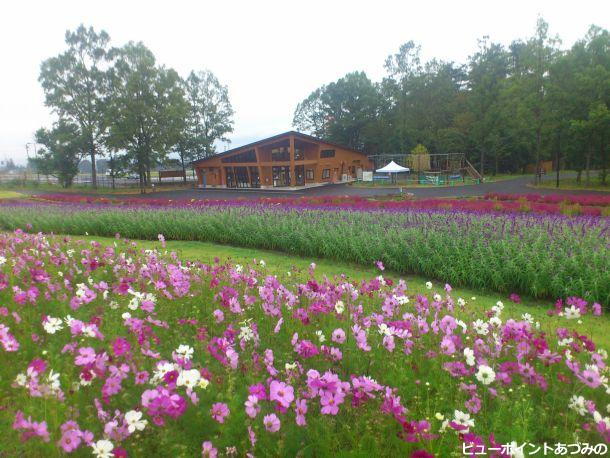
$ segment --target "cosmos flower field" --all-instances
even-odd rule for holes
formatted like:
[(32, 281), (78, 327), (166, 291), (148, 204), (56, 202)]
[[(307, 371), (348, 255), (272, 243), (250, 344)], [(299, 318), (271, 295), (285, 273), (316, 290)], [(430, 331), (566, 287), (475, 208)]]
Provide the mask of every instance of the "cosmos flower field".
[[(82, 203), (74, 196), (59, 202), (11, 202), (0, 205), (0, 228), (7, 230), (29, 227), (31, 231), (61, 234), (111, 236), (118, 232), (131, 239), (155, 240), (160, 232), (169, 240), (204, 241), (244, 247), (274, 250), (314, 258), (336, 259), (366, 266), (380, 260), (392, 271), (407, 274), (416, 274), (452, 284), (509, 294), (513, 292), (539, 298), (552, 299), (576, 296), (608, 306), (610, 298), (610, 217), (590, 215), (569, 216), (557, 214), (448, 209), (444, 208), (386, 208), (332, 205), (325, 206), (317, 202), (179, 201), (151, 202), (135, 199), (123, 202), (96, 199)], [(574, 204), (605, 204), (604, 198), (586, 199), (580, 197)], [(509, 202), (515, 196), (504, 196)]]
[(272, 275), (263, 259), (254, 260), (248, 265), (190, 262), (167, 250), (162, 234), (156, 248), (146, 250), (117, 234), (113, 244), (16, 231), (0, 233), (0, 422), (3, 426), (0, 453), (9, 456), (267, 456), (463, 456), (463, 447), (483, 446), (496, 450), (487, 456), (522, 456), (543, 443), (586, 443), (599, 448), (610, 443), (610, 392), (607, 348), (599, 347), (587, 331), (590, 320), (607, 320), (601, 304), (576, 297), (557, 301), (549, 311), (550, 319), (538, 321), (526, 313), (515, 317), (502, 301), (475, 307), (470, 298), (455, 296), (449, 283), (428, 282), (426, 294), (415, 294), (404, 281), (388, 275), (383, 262), (377, 260), (378, 276), (357, 283), (341, 275), (319, 278), (312, 263), (308, 271)]

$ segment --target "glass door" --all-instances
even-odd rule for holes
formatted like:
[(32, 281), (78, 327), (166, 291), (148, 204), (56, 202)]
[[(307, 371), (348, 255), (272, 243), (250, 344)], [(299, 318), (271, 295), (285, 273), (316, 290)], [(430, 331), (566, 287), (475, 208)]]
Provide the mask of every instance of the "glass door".
[(305, 166), (303, 165), (296, 165), (295, 168), (296, 186), (304, 186), (305, 184)]

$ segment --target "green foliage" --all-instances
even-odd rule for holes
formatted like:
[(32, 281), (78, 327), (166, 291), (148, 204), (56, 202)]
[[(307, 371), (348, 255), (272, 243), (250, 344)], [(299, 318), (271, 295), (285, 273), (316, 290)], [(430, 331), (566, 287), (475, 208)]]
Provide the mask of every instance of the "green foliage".
[(78, 128), (76, 135), (86, 140), (86, 145), (83, 150), (88, 152), (92, 163), (92, 180), (95, 188), (96, 182), (96, 156), (102, 153), (104, 136), (106, 132), (108, 88), (107, 69), (109, 58), (108, 54), (109, 36), (104, 30), (98, 33), (92, 28), (86, 28), (81, 24), (75, 32), (67, 31), (65, 38), (68, 49), (57, 56), (47, 59), (42, 63), (39, 79), (45, 94), (45, 102), (62, 120)]
[(151, 168), (165, 159), (168, 151), (178, 142), (188, 108), (185, 100), (180, 78), (174, 70), (157, 66), (152, 52), (141, 43), (130, 42), (122, 48), (112, 51), (117, 58), (115, 66), (111, 69), (112, 99), (108, 111), (110, 128), (107, 144), (114, 149), (127, 151), (124, 158), (130, 168), (139, 174), (141, 188), (146, 184), (146, 174), (150, 174)]
[(67, 188), (71, 186), (74, 178), (78, 173), (78, 166), (86, 149), (87, 140), (81, 135), (77, 126), (66, 121), (62, 117), (50, 131), (43, 128), (39, 129), (35, 135), (37, 143), (44, 146), (38, 150), (36, 157), (31, 159), (31, 163), (40, 174), (56, 176), (62, 187)]
[(411, 154), (416, 155), (423, 155), (428, 154), (428, 150), (425, 146), (420, 143), (419, 143), (411, 150)]
[(311, 132), (317, 136), (361, 150), (374, 140), (367, 137), (367, 126), (375, 122), (378, 110), (379, 100), (377, 88), (368, 78), (364, 72), (354, 72), (346, 75), (337, 81), (319, 88), (298, 105), (295, 111), (293, 123), (297, 129)]
[(187, 120), (184, 133), (186, 145), (185, 150), (189, 152), (189, 156), (194, 159), (210, 156), (216, 152), (214, 143), (218, 140), (228, 141), (227, 134), (233, 132), (233, 110), (229, 100), (227, 87), (222, 85), (213, 73), (209, 71), (202, 71), (196, 72), (192, 71), (184, 82), (184, 86), (189, 108)]
[(477, 50), (464, 65), (433, 59), (424, 63), (420, 56), (420, 47), (412, 41), (407, 42), (385, 60), (386, 76), (379, 84), (371, 83), (363, 73), (350, 73), (336, 82), (319, 87), (297, 106), (293, 122), (295, 127), (323, 138), (363, 148), (369, 153), (405, 153), (420, 143), (427, 145), (431, 154), (464, 152), (483, 174), (488, 170), (494, 173), (523, 171), (527, 165), (550, 159), (577, 170), (600, 168), (605, 181), (609, 158), (610, 124), (603, 112), (610, 105), (610, 38), (607, 30), (592, 26), (584, 38), (567, 51), (559, 50), (559, 39), (550, 35), (548, 24), (540, 17), (533, 35), (525, 40), (515, 40), (507, 47), (483, 37)]

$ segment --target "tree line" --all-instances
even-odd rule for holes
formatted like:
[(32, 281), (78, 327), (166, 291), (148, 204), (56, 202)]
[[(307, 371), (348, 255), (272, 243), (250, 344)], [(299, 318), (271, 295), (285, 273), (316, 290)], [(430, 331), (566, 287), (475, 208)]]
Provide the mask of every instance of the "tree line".
[(547, 23), (539, 17), (533, 36), (524, 40), (515, 40), (507, 47), (483, 37), (478, 43), (478, 49), (462, 64), (434, 59), (422, 63), (419, 46), (410, 40), (385, 60), (386, 76), (379, 82), (372, 82), (364, 72), (353, 72), (315, 90), (296, 107), (293, 124), (296, 129), (373, 154), (406, 153), (421, 143), (432, 153), (464, 153), (482, 174), (525, 171), (526, 164), (539, 164), (541, 160), (552, 160), (563, 167), (577, 170), (579, 182), (583, 171), (588, 182), (592, 168), (600, 170), (600, 179), (605, 185), (607, 175), (610, 133), (610, 37), (607, 30), (594, 26), (568, 50), (561, 50), (559, 37), (550, 36)]
[(84, 157), (90, 159), (93, 188), (97, 185), (96, 159), (107, 156), (112, 179), (125, 172), (137, 173), (142, 190), (151, 182), (151, 169), (165, 162), (170, 153), (176, 153), (184, 170), (191, 161), (214, 154), (216, 140), (228, 141), (227, 134), (233, 131), (233, 110), (229, 101), (228, 90), (210, 71), (193, 71), (184, 79), (173, 69), (157, 63), (154, 54), (141, 42), (130, 42), (120, 47), (111, 47), (109, 35), (81, 25), (74, 31), (67, 31), (65, 37), (67, 48), (63, 53), (42, 62), (39, 79), (45, 95), (45, 103), (58, 117), (52, 128), (40, 128), (35, 135), (36, 142), (42, 145), (32, 163), (40, 173), (56, 176), (64, 188), (70, 186), (78, 171), (79, 164)]

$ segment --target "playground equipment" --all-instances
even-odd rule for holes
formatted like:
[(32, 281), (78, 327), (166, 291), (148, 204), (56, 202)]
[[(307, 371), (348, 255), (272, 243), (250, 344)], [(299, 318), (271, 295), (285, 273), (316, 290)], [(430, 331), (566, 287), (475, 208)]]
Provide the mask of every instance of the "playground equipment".
[[(447, 154), (384, 154), (368, 156), (374, 165), (373, 169), (376, 170), (381, 168), (392, 161), (401, 166), (410, 169), (411, 173), (403, 177), (399, 177), (399, 181), (406, 183), (428, 184), (435, 185), (454, 185), (459, 182), (464, 182), (468, 179), (478, 182), (482, 181), (482, 177), (479, 173), (466, 158), (464, 153), (449, 153)], [(387, 180), (387, 176), (374, 176), (375, 181)]]

